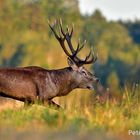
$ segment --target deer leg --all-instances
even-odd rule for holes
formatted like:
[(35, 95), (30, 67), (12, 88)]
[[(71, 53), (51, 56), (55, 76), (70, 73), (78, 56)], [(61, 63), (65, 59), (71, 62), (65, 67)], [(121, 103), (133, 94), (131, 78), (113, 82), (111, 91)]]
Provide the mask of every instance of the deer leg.
[(61, 109), (62, 107), (54, 102), (55, 101), (49, 100), (48, 101), (48, 105), (55, 107), (57, 109)]
[(27, 106), (32, 106), (30, 105), (34, 104), (34, 102), (30, 100), (25, 100), (24, 103), (25, 108)]
[(44, 106), (48, 106), (48, 105), (53, 107), (57, 109), (63, 108), (61, 106), (57, 104), (53, 101), (52, 102), (52, 98), (48, 99), (45, 99), (40, 97), (39, 100)]

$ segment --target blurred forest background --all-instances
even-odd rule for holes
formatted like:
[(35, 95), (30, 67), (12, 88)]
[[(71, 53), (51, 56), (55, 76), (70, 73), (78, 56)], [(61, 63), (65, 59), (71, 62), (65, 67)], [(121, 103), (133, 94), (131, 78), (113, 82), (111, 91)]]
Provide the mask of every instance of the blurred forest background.
[[(35, 65), (50, 69), (59, 69), (67, 66), (67, 57), (58, 43), (48, 25), (48, 19), (52, 24), (57, 19), (62, 19), (64, 28), (68, 25), (70, 26), (74, 23), (74, 32), (72, 42), (76, 48), (79, 37), (82, 41), (87, 40), (87, 48), (80, 53), (81, 57), (86, 56), (89, 51), (90, 45), (99, 56), (97, 62), (93, 65), (89, 65), (87, 68), (95, 72), (104, 88), (100, 90), (95, 90), (95, 93), (102, 92), (104, 96), (100, 96), (101, 102), (106, 96), (107, 98), (106, 102), (97, 103), (93, 91), (85, 90), (74, 90), (73, 93), (65, 97), (60, 97), (55, 99), (65, 110), (54, 110), (50, 107), (46, 107), (39, 105), (25, 106), (22, 108), (17, 109), (22, 103), (18, 103), (14, 101), (14, 105), (12, 107), (13, 101), (5, 105), (7, 99), (1, 97), (0, 104), (0, 139), (8, 139), (12, 140), (29, 137), (28, 139), (60, 139), (62, 140), (67, 138), (79, 140), (84, 139), (99, 139), (111, 140), (117, 136), (118, 140), (123, 139), (135, 140), (132, 136), (128, 137), (128, 130), (140, 130), (140, 86), (138, 85), (140, 80), (140, 19), (123, 21), (108, 21), (102, 12), (98, 9), (90, 15), (83, 15), (80, 13), (78, 0), (0, 0), (0, 67), (14, 67)], [(114, 97), (109, 100), (108, 96), (110, 93)], [(8, 109), (4, 111), (1, 111), (7, 107), (13, 109)]]
[[(92, 15), (81, 15), (79, 8), (78, 1), (76, 0), (59, 0), (59, 4), (57, 0), (0, 0), (0, 67), (10, 67), (23, 66), (36, 65), (51, 69), (54, 68), (60, 68), (68, 65), (67, 64), (66, 57), (58, 43), (49, 28), (47, 21), (48, 19), (52, 22), (56, 19), (62, 18), (64, 26), (74, 23), (75, 27), (74, 30), (73, 43), (76, 47), (79, 37), (82, 40), (87, 40), (87, 47), (92, 46), (95, 52), (99, 54), (98, 61), (91, 67), (92, 71), (94, 69), (96, 74), (100, 79), (102, 84), (106, 87), (113, 88), (115, 92), (118, 87), (123, 87), (127, 82), (131, 83), (138, 83), (140, 79), (140, 20), (136, 19), (135, 21), (127, 20), (129, 21), (108, 21), (101, 11), (97, 9)], [(85, 55), (87, 54), (88, 51), (84, 51)]]

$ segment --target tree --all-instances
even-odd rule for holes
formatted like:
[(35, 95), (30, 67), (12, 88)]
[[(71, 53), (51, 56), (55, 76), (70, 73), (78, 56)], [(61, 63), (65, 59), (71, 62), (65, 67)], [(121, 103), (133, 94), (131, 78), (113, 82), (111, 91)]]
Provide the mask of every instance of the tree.
[(86, 16), (85, 18), (85, 22), (82, 29), (81, 33), (81, 37), (82, 39), (86, 39), (89, 45), (89, 46), (96, 45), (99, 40), (100, 37), (104, 29), (104, 26), (106, 26), (106, 20), (105, 18), (99, 10), (95, 10), (95, 12), (90, 16)]

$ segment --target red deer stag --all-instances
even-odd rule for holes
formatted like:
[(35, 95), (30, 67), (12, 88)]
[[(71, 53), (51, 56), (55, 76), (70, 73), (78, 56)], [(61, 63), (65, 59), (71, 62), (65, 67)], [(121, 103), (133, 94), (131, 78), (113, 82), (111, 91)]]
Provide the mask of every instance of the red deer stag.
[[(74, 89), (79, 88), (89, 89), (93, 90), (93, 84), (98, 83), (99, 79), (95, 77), (95, 75), (86, 70), (83, 66), (85, 64), (90, 64), (95, 62), (97, 58), (98, 57), (94, 57), (91, 51), (90, 52), (84, 60), (80, 59), (77, 55), (82, 50), (85, 45), (85, 41), (81, 46), (79, 41), (76, 49), (74, 49), (71, 40), (73, 32), (73, 26), (71, 30), (71, 32), (68, 27), (66, 32), (63, 31), (62, 27), (62, 23), (60, 20), (59, 24), (60, 30), (60, 35), (56, 34), (55, 26), (56, 22), (54, 25), (49, 24), (49, 26), (54, 34), (56, 38), (59, 42), (63, 50), (68, 57), (68, 63), (69, 67), (64, 68), (55, 70), (50, 70), (35, 66), (24, 67), (14, 68), (0, 68), (0, 96), (12, 98), (18, 100), (29, 103), (33, 103), (37, 100), (43, 103), (53, 104), (54, 105), (58, 107), (60, 106), (56, 104), (51, 100), (55, 97), (58, 96), (64, 96)], [(71, 53), (66, 49), (65, 42), (66, 42), (71, 52)]]

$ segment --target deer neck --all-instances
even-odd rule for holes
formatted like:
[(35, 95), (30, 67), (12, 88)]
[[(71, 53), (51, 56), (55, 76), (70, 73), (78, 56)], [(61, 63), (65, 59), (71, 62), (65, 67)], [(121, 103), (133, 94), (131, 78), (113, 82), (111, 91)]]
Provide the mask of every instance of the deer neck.
[(72, 69), (69, 67), (59, 70), (56, 70), (55, 73), (54, 79), (57, 84), (56, 83), (58, 90), (59, 88), (58, 92), (59, 91), (57, 96), (63, 96), (67, 94), (74, 89), (78, 87), (78, 86), (74, 80), (73, 76), (72, 75)]

